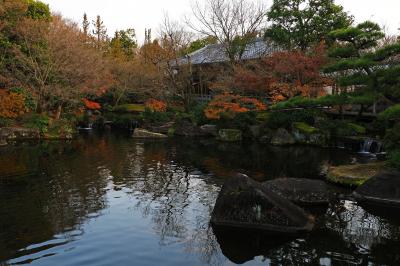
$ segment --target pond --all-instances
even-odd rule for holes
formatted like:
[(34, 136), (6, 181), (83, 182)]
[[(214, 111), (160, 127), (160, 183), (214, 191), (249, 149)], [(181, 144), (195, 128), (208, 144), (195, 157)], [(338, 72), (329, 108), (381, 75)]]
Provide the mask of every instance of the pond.
[[(234, 264), (261, 265), (400, 265), (400, 220), (375, 210), (366, 210), (345, 197), (331, 202), (328, 209), (317, 213), (318, 226), (312, 233), (295, 239), (268, 238), (255, 235), (229, 235), (218, 233), (209, 224), (210, 214), (221, 186), (225, 180), (237, 172), (244, 173), (259, 181), (280, 177), (321, 178), (321, 170), (329, 164), (334, 165), (348, 163), (357, 159), (357, 155), (344, 150), (307, 147), (273, 147), (256, 143), (227, 144), (205, 139), (184, 139), (180, 138), (161, 141), (134, 140), (124, 135), (107, 133), (99, 134), (82, 135), (72, 142), (21, 143), (0, 148), (0, 265), (162, 265), (230, 265)], [(349, 194), (349, 190), (330, 187), (333, 191), (344, 195)]]

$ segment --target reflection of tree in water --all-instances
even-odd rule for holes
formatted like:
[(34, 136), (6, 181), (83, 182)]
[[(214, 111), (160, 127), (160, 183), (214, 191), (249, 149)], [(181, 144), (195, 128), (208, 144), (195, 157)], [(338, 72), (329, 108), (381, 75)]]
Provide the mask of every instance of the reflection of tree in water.
[[(0, 220), (0, 260), (23, 255), (39, 251), (35, 249), (30, 251), (19, 250), (35, 243), (41, 243), (55, 238), (55, 235), (61, 234), (61, 238), (68, 241), (81, 234), (81, 224), (92, 214), (97, 213), (106, 207), (105, 190), (108, 181), (107, 170), (103, 169), (94, 170), (101, 156), (107, 156), (98, 151), (98, 146), (92, 146), (82, 142), (69, 143), (46, 142), (39, 144), (10, 147), (6, 154), (7, 158), (14, 158), (8, 163), (9, 171), (6, 175), (0, 174), (0, 217), (8, 217)], [(53, 245), (41, 247), (44, 249), (52, 247)], [(19, 166), (14, 167), (10, 163)]]
[(220, 188), (193, 172), (197, 170), (190, 164), (182, 163), (177, 156), (180, 152), (173, 149), (164, 149), (165, 143), (155, 142), (136, 142), (127, 155), (126, 161), (128, 171), (124, 173), (124, 177), (118, 178), (115, 183), (121, 183), (130, 188), (137, 201), (136, 207), (146, 217), (151, 217), (154, 231), (160, 236), (160, 245), (167, 245), (177, 243), (184, 243), (186, 251), (199, 255), (205, 263), (212, 264), (213, 256), (219, 255), (218, 245), (208, 224), (211, 211)]

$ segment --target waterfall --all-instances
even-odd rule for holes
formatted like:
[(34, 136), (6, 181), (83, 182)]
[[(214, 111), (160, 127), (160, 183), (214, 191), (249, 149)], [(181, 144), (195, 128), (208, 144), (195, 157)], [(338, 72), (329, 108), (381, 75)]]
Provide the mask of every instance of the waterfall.
[(381, 141), (373, 139), (368, 139), (370, 138), (366, 139), (361, 143), (361, 149), (359, 153), (366, 154), (378, 154), (383, 152), (383, 145)]

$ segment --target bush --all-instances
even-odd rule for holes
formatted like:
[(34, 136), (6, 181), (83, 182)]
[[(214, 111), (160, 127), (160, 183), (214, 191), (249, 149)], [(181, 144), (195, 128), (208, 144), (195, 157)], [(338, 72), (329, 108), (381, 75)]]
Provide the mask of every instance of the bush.
[(16, 118), (22, 115), (28, 111), (28, 110), (25, 105), (25, 99), (24, 95), (13, 92), (9, 92), (5, 90), (0, 90), (0, 117), (5, 118)]
[(396, 150), (389, 152), (389, 161), (388, 161), (390, 166), (399, 170), (400, 170), (400, 150)]
[(35, 110), (36, 108), (37, 103), (33, 97), (31, 92), (28, 90), (24, 88), (19, 87), (15, 87), (10, 89), (10, 92), (16, 93), (24, 96), (24, 100), (25, 106), (28, 110)]
[(325, 115), (321, 111), (308, 109), (302, 110), (297, 110), (285, 112), (271, 112), (267, 120), (266, 126), (272, 129), (284, 128), (290, 129), (293, 123), (302, 122), (306, 123), (310, 125), (314, 125), (317, 117), (321, 117)]
[(157, 124), (161, 123), (165, 123), (174, 119), (174, 113), (168, 112), (156, 112), (149, 110), (151, 109), (146, 108), (144, 112), (142, 113), (141, 118), (145, 123), (157, 123)]
[(400, 118), (400, 104), (399, 104), (392, 106), (387, 109), (379, 114), (378, 119), (387, 121), (392, 120), (399, 120)]
[(364, 135), (366, 132), (366, 128), (362, 126), (348, 121), (342, 120), (326, 120), (318, 126), (320, 129), (326, 132), (329, 132), (331, 135), (339, 137), (355, 136)]
[(391, 130), (387, 130), (384, 140), (385, 144), (385, 149), (390, 150), (400, 149), (400, 123), (396, 123)]
[(48, 130), (49, 122), (49, 118), (47, 115), (41, 114), (37, 114), (33, 113), (23, 118), (23, 123), (25, 127), (31, 128), (38, 129), (42, 134), (47, 132)]

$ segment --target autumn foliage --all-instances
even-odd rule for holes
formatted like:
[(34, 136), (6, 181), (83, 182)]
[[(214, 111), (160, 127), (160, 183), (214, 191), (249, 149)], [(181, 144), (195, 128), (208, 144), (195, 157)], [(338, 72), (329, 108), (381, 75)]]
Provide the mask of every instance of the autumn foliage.
[(0, 117), (5, 118), (15, 118), (27, 112), (29, 110), (28, 109), (25, 105), (25, 97), (24, 95), (12, 92), (9, 92), (5, 90), (0, 90)]
[(228, 89), (234, 89), (237, 93), (249, 95), (257, 95), (266, 96), (273, 102), (283, 101), (295, 96), (312, 97), (316, 97), (324, 95), (324, 87), (333, 84), (330, 79), (321, 75), (321, 68), (326, 63), (325, 48), (324, 44), (322, 43), (309, 52), (305, 52), (296, 50), (277, 52), (269, 57), (253, 62), (249, 62), (245, 65), (240, 65), (235, 67), (233, 77), (224, 86)]
[(166, 112), (167, 110), (167, 105), (164, 101), (153, 99), (148, 99), (145, 104), (146, 108), (147, 108), (154, 112)]
[(260, 101), (254, 98), (249, 98), (231, 94), (226, 93), (219, 95), (215, 96), (213, 100), (209, 104), (205, 110), (205, 116), (209, 119), (220, 119), (222, 116), (230, 118), (234, 118), (237, 114), (242, 113), (253, 111), (259, 111), (266, 110), (266, 105)]
[(86, 108), (92, 110), (96, 110), (101, 109), (101, 105), (99, 103), (92, 101), (89, 100), (85, 98), (82, 100)]

